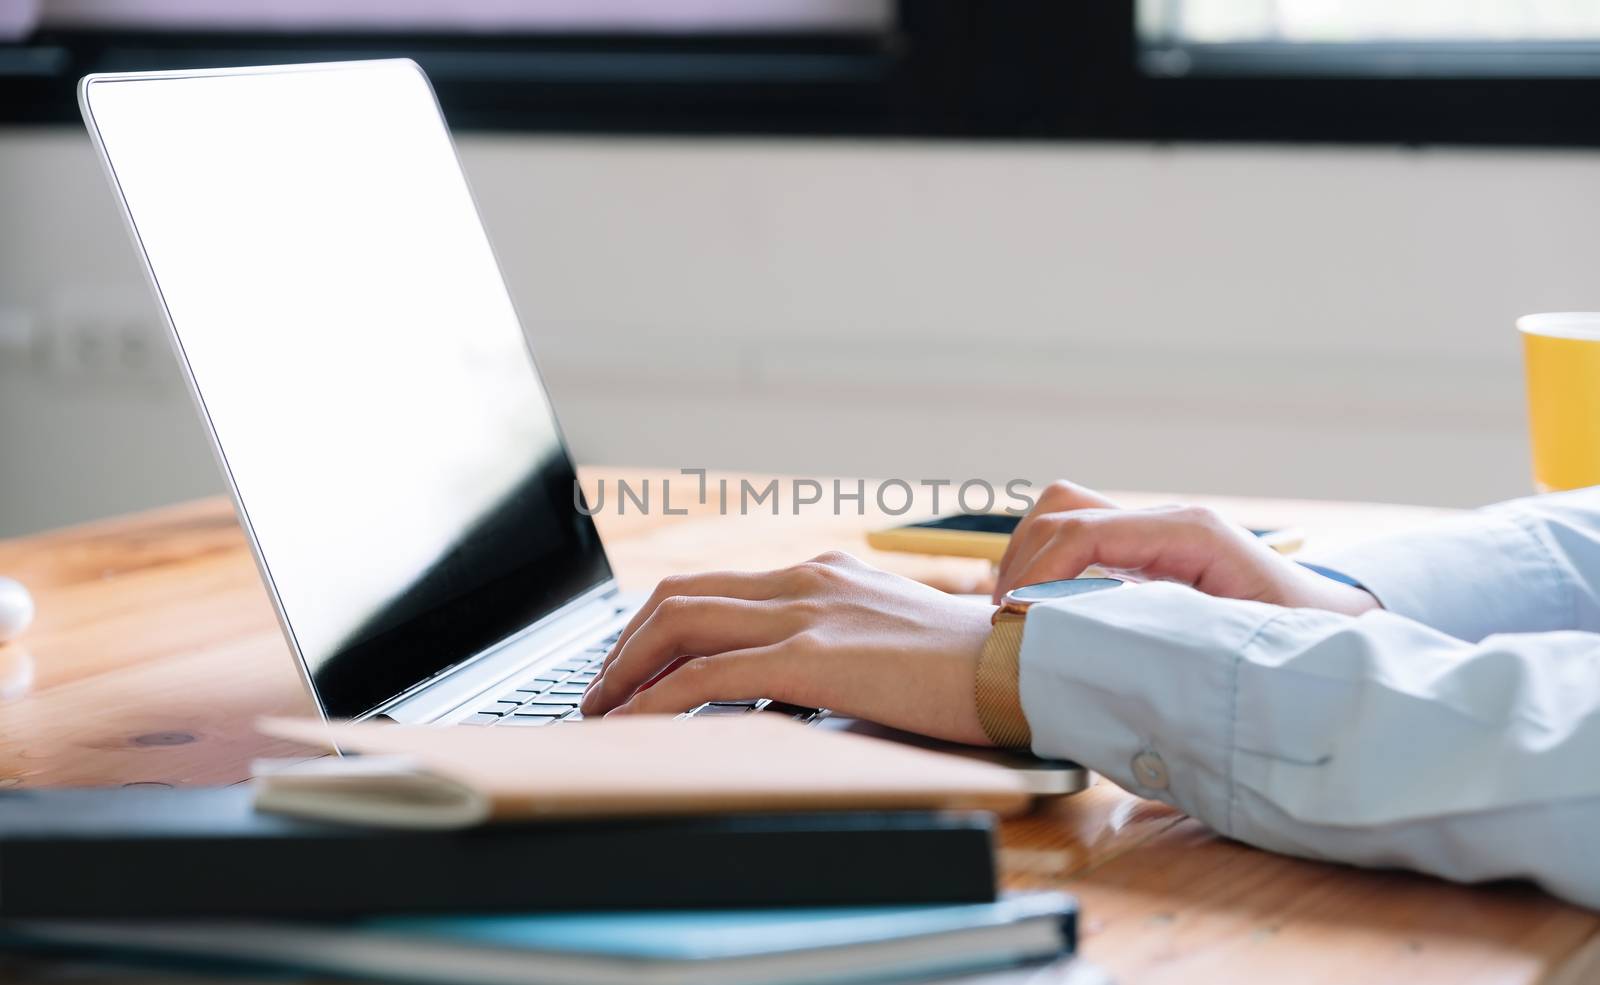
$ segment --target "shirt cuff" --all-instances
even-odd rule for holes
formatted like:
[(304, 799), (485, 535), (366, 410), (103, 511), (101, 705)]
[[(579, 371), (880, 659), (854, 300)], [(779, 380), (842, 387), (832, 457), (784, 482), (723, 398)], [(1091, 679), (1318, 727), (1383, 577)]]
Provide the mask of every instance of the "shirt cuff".
[(1316, 564), (1339, 571), (1358, 582), (1388, 610), (1460, 639), (1474, 643), (1493, 633), (1564, 628), (1570, 610), (1558, 568), (1541, 539), (1512, 511), (1490, 511), (1450, 518), (1413, 531), (1311, 558)]
[(1020, 661), (1021, 701), (1033, 734), (1033, 748), (1037, 755), (1075, 759), (1133, 793), (1181, 807), (1226, 834), (1231, 833), (1232, 770), (1238, 667), (1242, 654), (1264, 627), (1286, 610), (1259, 603), (1217, 600), (1169, 583), (1151, 583), (1033, 605), (1027, 615)]

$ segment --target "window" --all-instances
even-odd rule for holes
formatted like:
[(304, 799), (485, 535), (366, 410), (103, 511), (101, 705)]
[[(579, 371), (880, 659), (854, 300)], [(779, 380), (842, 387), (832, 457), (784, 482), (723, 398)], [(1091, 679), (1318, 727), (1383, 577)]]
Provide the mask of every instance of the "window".
[(798, 31), (873, 32), (890, 25), (890, 0), (696, 0), (692, 3), (652, 2), (648, 0), (454, 0), (444, 3), (415, 0), (30, 0), (11, 0), (18, 4), (19, 22), (47, 27), (173, 29), (196, 31), (344, 31), (518, 33), (537, 31), (606, 31), (652, 33)]
[(0, 98), (0, 118), (21, 122), (67, 120), (76, 116), (71, 83), (85, 72), (264, 64), (401, 56), (415, 58), (428, 72), (452, 122), (459, 127), (623, 131), (865, 131), (881, 124), (883, 80), (891, 69), (886, 39), (895, 22), (892, 0), (400, 0), (0, 0), (7, 13), (0, 26), (15, 42), (0, 46), (0, 86), (13, 79)]
[(1600, 0), (449, 0), (0, 0), (0, 123), (77, 123), (74, 83), (83, 73), (408, 56), (428, 70), (451, 124), (460, 129), (620, 133), (745, 134), (994, 139), (1234, 140), (1600, 146)]
[(1600, 37), (1600, 6), (1589, 0), (1306, 0), (1140, 0), (1141, 33), (1149, 38), (1196, 43), (1248, 42), (1347, 43), (1386, 41), (1431, 42), (1457, 41), (1502, 42), (1593, 40)]
[(1400, 77), (1547, 77), (1600, 75), (1600, 4), (1592, 0), (1139, 0), (1137, 7), (1142, 68), (1155, 76), (1179, 76), (1191, 73), (1365, 75)]

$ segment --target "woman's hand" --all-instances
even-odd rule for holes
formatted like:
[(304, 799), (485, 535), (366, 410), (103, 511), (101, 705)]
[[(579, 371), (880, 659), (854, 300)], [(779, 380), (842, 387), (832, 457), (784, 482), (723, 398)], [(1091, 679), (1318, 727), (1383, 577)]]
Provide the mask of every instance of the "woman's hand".
[(1093, 564), (1133, 580), (1164, 580), (1182, 583), (1214, 596), (1261, 601), (1286, 606), (1324, 609), (1354, 615), (1379, 607), (1375, 599), (1363, 590), (1328, 579), (1286, 559), (1243, 528), (1222, 519), (1209, 509), (1184, 505), (1124, 511), (1100, 494), (1063, 480), (1049, 485), (1013, 534), (999, 568), (994, 597), (997, 602), (1012, 587), (1076, 577)]
[[(792, 568), (760, 573), (714, 573), (665, 579), (626, 627), (582, 701), (584, 715), (684, 712), (708, 701), (769, 697), (803, 706), (819, 707), (936, 737), (987, 745), (976, 711), (974, 689), (977, 661), (989, 631), (989, 608), (870, 567), (845, 554), (831, 553)], [(1130, 578), (1178, 581), (1213, 595), (1357, 614), (1378, 605), (1367, 592), (1327, 579), (1289, 561), (1208, 510), (1186, 506), (1124, 511), (1094, 492), (1062, 481), (1049, 487), (1013, 535), (1000, 569), (996, 598), (1014, 586), (1075, 577), (1094, 564)]]
[(988, 744), (976, 714), (974, 686), (978, 657), (990, 629), (991, 609), (866, 565), (847, 554), (830, 553), (794, 567), (765, 573), (714, 573), (665, 579), (629, 623), (584, 697), (583, 714), (680, 713), (708, 701), (767, 697), (809, 707), (821, 707), (931, 736), (975, 744)]

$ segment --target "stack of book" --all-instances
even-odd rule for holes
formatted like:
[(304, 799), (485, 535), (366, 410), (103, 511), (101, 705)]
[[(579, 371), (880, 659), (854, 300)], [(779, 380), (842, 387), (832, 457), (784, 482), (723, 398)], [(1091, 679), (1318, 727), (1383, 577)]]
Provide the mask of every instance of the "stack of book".
[[(321, 738), (370, 754), (266, 768), (251, 786), (195, 789), (0, 791), (0, 948), (249, 971), (289, 971), (415, 983), (763, 983), (908, 981), (1051, 961), (1073, 952), (1077, 914), (1072, 899), (1055, 893), (996, 895), (993, 812), (1027, 803), (1004, 771), (872, 740), (764, 727), (740, 731), (740, 762), (784, 766), (785, 783), (753, 798), (747, 769), (693, 745), (713, 732), (661, 721), (610, 727), (513, 732), (346, 726)], [(651, 750), (657, 779), (618, 777), (617, 743)], [(311, 739), (308, 725), (279, 725), (275, 732)], [(581, 780), (609, 770), (605, 784)]]

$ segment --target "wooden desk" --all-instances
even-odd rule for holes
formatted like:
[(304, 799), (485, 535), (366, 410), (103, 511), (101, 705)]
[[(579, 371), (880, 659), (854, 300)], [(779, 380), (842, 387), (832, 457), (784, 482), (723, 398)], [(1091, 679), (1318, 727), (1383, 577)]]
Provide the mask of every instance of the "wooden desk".
[[(1526, 886), (1461, 887), (1414, 875), (1365, 871), (1274, 856), (1220, 839), (1192, 820), (1157, 803), (1140, 800), (1102, 781), (1092, 790), (1005, 825), (1003, 862), (1012, 886), (1061, 886), (1080, 896), (1086, 917), (1084, 952), (1122, 982), (1320, 982), (1575, 983), (1600, 981), (1600, 916), (1562, 904)], [(251, 733), (257, 714), (311, 712), (229, 506), (218, 498), (0, 543), (0, 572), (28, 583), (40, 605), (37, 625), (22, 641), (0, 648), (0, 786), (227, 783), (241, 778), (253, 756), (285, 752)], [(716, 515), (716, 500), (683, 516), (597, 516), (623, 585), (646, 588), (662, 575), (712, 566), (755, 568), (792, 563), (830, 548), (844, 548), (899, 572), (968, 591), (987, 577), (983, 563), (876, 554), (864, 547), (863, 532), (885, 523), (868, 495), (865, 515)], [(1313, 547), (1413, 523), (1436, 512), (1411, 508), (1281, 501), (1210, 500), (1244, 523), (1303, 526)], [(586, 482), (615, 481), (618, 471), (587, 471)], [(1176, 497), (1126, 496), (1129, 504), (1172, 500)]]

